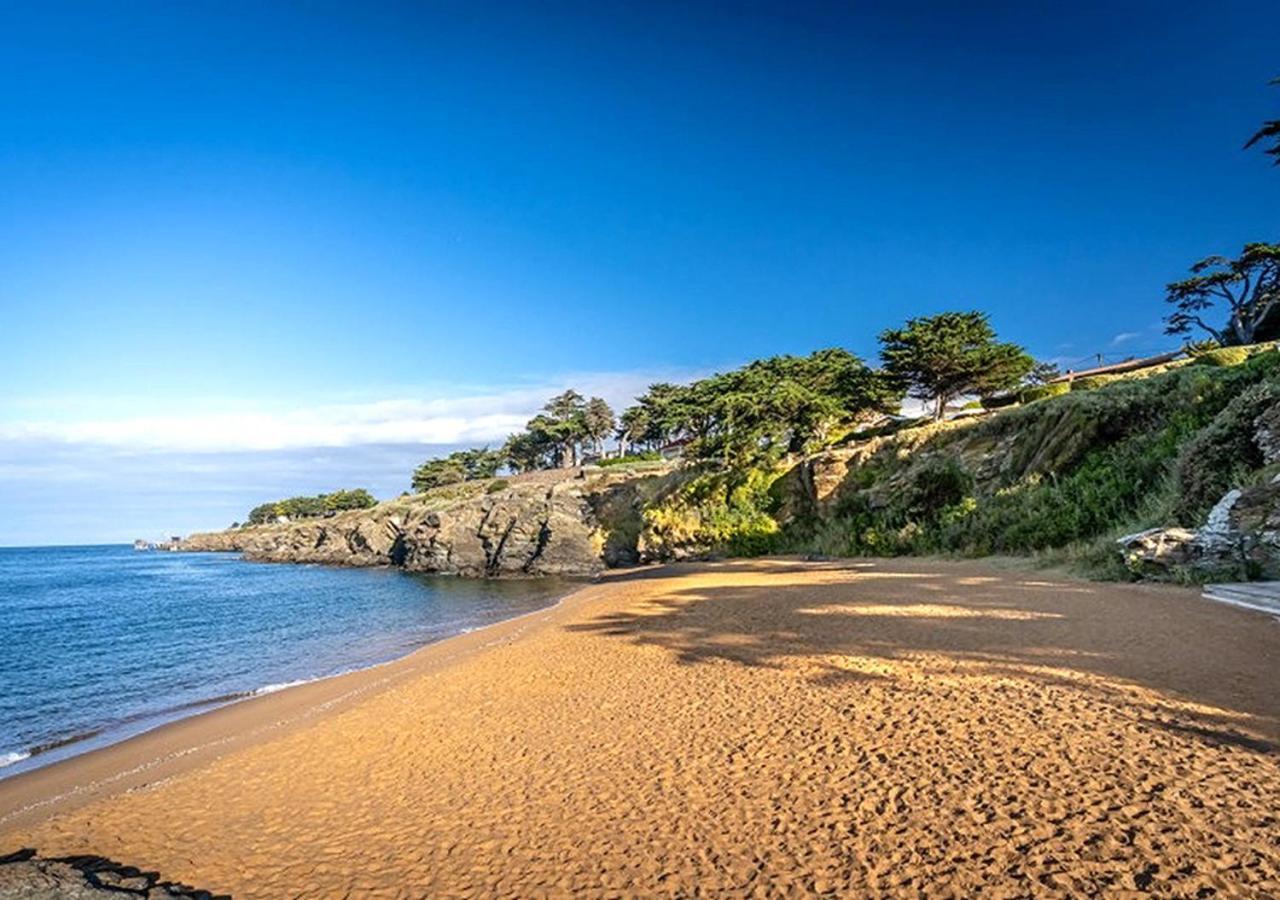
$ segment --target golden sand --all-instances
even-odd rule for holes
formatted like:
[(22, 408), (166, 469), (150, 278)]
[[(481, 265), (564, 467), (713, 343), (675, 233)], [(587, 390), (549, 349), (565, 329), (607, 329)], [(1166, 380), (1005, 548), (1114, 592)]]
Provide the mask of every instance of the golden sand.
[(1145, 890), (1172, 895), (1280, 896), (1280, 624), (1270, 617), (1209, 603), (1188, 590), (1062, 582), (967, 564), (909, 561), (812, 564), (776, 560), (660, 569), (613, 575), (548, 611), (426, 649), (398, 664), (241, 704), (41, 772), (0, 782), (0, 853), (29, 845), (48, 855), (92, 852), (236, 897), (343, 896), (799, 894), (973, 896), (1064, 896)]

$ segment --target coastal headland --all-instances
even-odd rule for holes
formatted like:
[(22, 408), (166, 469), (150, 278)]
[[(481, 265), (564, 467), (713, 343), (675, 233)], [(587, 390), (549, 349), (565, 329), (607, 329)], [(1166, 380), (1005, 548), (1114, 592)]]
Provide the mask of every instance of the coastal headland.
[(0, 855), (28, 846), (48, 857), (93, 853), (232, 896), (687, 895), (694, 893), (1047, 896), (1150, 890), (1176, 896), (1280, 894), (1280, 694), (1280, 624), (1267, 616), (1205, 602), (1192, 590), (1163, 586), (1084, 583), (985, 564), (902, 559), (817, 563), (772, 559), (615, 571), (554, 607), (426, 648), (396, 663), (236, 704), (70, 761), (0, 782)]

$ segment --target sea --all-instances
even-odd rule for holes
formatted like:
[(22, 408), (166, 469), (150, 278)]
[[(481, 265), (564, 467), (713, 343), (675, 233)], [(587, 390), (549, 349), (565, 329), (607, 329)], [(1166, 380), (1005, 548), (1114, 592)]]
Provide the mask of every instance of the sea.
[(115, 742), (170, 721), (260, 694), (386, 662), (433, 642), (552, 605), (576, 585), (568, 580), (479, 580), (419, 575), (392, 569), (357, 569), (249, 562), (230, 554), (136, 551), (129, 545), (0, 549), (0, 778)]

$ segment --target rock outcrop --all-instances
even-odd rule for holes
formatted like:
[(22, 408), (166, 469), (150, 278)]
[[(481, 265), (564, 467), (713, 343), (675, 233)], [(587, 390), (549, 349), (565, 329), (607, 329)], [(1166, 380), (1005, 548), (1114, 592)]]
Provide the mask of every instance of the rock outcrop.
[[(1141, 574), (1158, 574), (1174, 568), (1183, 567), (1224, 578), (1280, 578), (1280, 472), (1260, 482), (1232, 488), (1213, 506), (1203, 525), (1194, 531), (1181, 528), (1155, 528), (1118, 539), (1129, 569)], [(1253, 443), (1261, 455), (1262, 474), (1273, 473), (1280, 463), (1280, 403), (1272, 403), (1253, 420)]]
[(190, 900), (223, 900), (225, 895), (217, 895), (174, 882), (162, 880), (158, 874), (119, 864), (103, 857), (85, 856), (46, 858), (38, 856), (34, 850), (28, 849), (0, 857), (0, 898), (31, 900), (38, 898), (68, 898), (72, 900), (102, 900), (106, 898), (132, 897), (153, 900), (183, 898)]
[(184, 551), (233, 551), (257, 561), (319, 563), (350, 566), (399, 566), (411, 571), (481, 577), (555, 575), (589, 577), (606, 566), (638, 561), (636, 538), (640, 531), (641, 493), (647, 484), (667, 477), (665, 468), (647, 471), (538, 473), (542, 477), (502, 479), (466, 483), (325, 518), (192, 535), (181, 543)]

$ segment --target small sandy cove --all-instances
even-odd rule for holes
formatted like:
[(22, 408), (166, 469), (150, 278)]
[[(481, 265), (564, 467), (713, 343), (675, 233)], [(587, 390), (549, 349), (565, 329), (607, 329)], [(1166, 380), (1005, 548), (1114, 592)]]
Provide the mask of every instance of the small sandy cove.
[(89, 852), (235, 897), (345, 896), (798, 894), (972, 896), (1074, 896), (1145, 891), (1174, 896), (1280, 896), (1280, 623), (1268, 616), (1209, 603), (1192, 590), (1052, 581), (1028, 572), (932, 561), (805, 562), (776, 560), (663, 568), (614, 574), (548, 610), (424, 649), (395, 664), (237, 704), (75, 760), (0, 782), (0, 854), (29, 845), (47, 856)]

